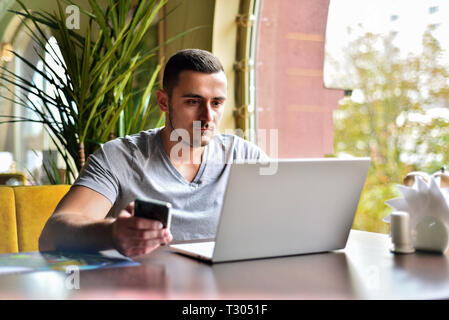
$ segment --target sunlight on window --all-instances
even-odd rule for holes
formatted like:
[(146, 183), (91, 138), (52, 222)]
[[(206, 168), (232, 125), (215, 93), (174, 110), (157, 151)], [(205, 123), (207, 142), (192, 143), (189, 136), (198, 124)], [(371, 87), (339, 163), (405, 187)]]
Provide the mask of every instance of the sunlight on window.
[[(43, 163), (52, 161), (44, 158), (50, 157), (48, 150), (54, 149), (53, 143), (51, 139), (41, 123), (35, 122), (28, 122), (23, 124), (23, 138), (26, 142), (25, 159), (25, 169), (32, 175), (31, 179), (36, 183), (42, 182), (41, 179), (45, 176), (41, 171)], [(39, 72), (34, 73), (32, 80), (38, 89), (43, 91), (52, 97), (56, 97), (57, 90), (59, 90), (58, 85), (62, 83), (67, 83), (66, 75), (63, 68), (64, 62), (61, 52), (55, 38), (51, 37), (45, 47), (44, 61), (40, 59), (36, 65)], [(55, 122), (60, 122), (60, 116), (57, 107), (50, 105), (49, 109), (43, 109), (42, 101), (33, 93), (29, 93), (27, 103), (33, 105), (39, 110), (44, 113)], [(27, 118), (38, 120), (37, 114), (27, 109)], [(56, 85), (49, 82), (44, 76), (54, 80)], [(67, 102), (64, 98), (61, 103), (67, 105)], [(63, 95), (58, 95), (63, 98)]]
[[(65, 66), (64, 60), (61, 52), (55, 38), (51, 37), (46, 45), (46, 52), (45, 56), (46, 68), (46, 72), (51, 78), (55, 80), (56, 84), (67, 83), (67, 80), (65, 70), (63, 66)], [(54, 98), (56, 96), (54, 91), (60, 90), (52, 84), (47, 83), (45, 87), (45, 92), (50, 96)], [(50, 111), (54, 117), (56, 121), (60, 121), (59, 113), (57, 108), (53, 106)], [(58, 95), (63, 99), (62, 103), (66, 105), (68, 104), (63, 94)]]

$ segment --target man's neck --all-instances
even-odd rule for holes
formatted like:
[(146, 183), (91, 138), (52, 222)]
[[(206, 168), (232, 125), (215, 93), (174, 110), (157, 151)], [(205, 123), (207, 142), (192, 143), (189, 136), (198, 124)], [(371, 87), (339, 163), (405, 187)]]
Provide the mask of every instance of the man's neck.
[[(200, 165), (202, 161), (202, 155), (204, 151), (205, 146), (197, 147), (193, 147), (189, 144), (182, 141), (170, 141), (171, 130), (167, 127), (163, 127), (161, 131), (161, 140), (163, 148), (171, 162), (175, 164), (184, 166), (185, 165), (195, 164)], [(172, 149), (179, 144), (181, 144), (176, 149)]]

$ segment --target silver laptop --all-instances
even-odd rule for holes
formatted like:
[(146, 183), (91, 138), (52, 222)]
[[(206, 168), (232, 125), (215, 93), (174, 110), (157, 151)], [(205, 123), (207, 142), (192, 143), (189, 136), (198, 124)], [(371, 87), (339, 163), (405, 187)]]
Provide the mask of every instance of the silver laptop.
[[(366, 177), (370, 162), (369, 158), (340, 159), (336, 158), (321, 158), (319, 159), (300, 159), (280, 160), (276, 163), (264, 164), (232, 164), (216, 235), (215, 241), (194, 241), (169, 245), (174, 251), (212, 263), (230, 261), (304, 254), (330, 251), (345, 248)], [(278, 167), (274, 174), (262, 174), (269, 165)]]

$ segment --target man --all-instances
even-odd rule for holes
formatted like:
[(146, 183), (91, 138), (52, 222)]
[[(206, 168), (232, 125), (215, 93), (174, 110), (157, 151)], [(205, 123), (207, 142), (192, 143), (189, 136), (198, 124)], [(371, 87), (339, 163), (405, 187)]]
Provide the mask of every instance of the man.
[[(163, 90), (158, 90), (156, 96), (159, 107), (166, 115), (166, 127), (153, 129), (107, 142), (89, 158), (71, 189), (61, 201), (46, 224), (39, 240), (40, 251), (59, 249), (72, 250), (101, 250), (115, 248), (124, 255), (131, 256), (146, 254), (160, 246), (174, 240), (209, 238), (214, 237), (231, 162), (238, 160), (263, 160), (267, 157), (258, 147), (234, 135), (218, 134), (218, 128), (223, 114), (227, 91), (227, 80), (222, 66), (218, 59), (209, 52), (196, 49), (188, 49), (179, 52), (169, 59), (165, 67), (163, 78)], [(163, 228), (160, 222), (133, 216), (133, 201), (139, 197), (156, 199), (172, 203), (172, 215), (171, 232)]]

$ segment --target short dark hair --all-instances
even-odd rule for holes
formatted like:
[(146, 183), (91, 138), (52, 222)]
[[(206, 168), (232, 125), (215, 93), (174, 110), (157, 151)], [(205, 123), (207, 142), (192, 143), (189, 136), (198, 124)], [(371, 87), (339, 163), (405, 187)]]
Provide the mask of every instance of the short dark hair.
[(171, 57), (166, 64), (163, 76), (163, 88), (168, 94), (170, 96), (174, 87), (177, 85), (179, 78), (179, 74), (183, 71), (187, 70), (200, 72), (209, 74), (224, 71), (223, 67), (218, 58), (211, 53), (207, 51), (199, 49), (186, 49), (178, 52)]

